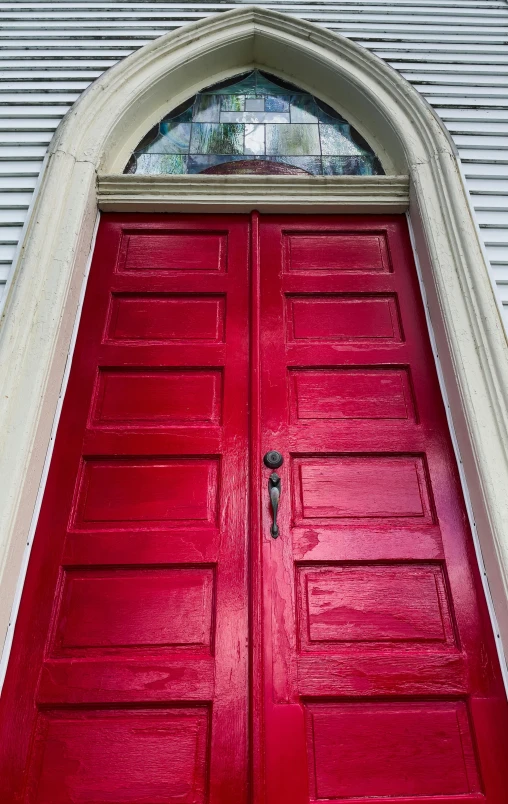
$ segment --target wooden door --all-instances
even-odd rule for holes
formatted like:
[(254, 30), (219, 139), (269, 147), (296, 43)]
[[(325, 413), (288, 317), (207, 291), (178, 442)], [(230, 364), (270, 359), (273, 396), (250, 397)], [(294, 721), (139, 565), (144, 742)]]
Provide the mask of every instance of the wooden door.
[(107, 215), (101, 223), (68, 388), (24, 593), (3, 698), (0, 723), (0, 802), (42, 804), (236, 804), (247, 799), (247, 556), (248, 220), (240, 216), (157, 217)]
[(430, 347), (405, 220), (402, 216), (362, 218), (278, 217), (261, 218), (259, 244), (260, 304), (260, 455), (271, 449), (282, 453), (279, 538), (271, 538), (267, 482), (271, 469), (262, 469), (259, 480), (262, 503), (263, 665), (264, 671), (267, 801), (271, 804), (306, 804), (321, 801), (373, 803), (390, 800), (400, 803), (507, 802), (507, 706)]
[[(324, 801), (358, 804), (456, 804), (460, 801), (505, 804), (506, 702), (431, 354), (404, 217), (248, 216), (104, 215), (101, 223), (72, 368), (21, 606), (0, 711), (0, 803), (11, 804), (301, 804)], [(264, 452), (281, 451), (280, 537), (273, 539)]]

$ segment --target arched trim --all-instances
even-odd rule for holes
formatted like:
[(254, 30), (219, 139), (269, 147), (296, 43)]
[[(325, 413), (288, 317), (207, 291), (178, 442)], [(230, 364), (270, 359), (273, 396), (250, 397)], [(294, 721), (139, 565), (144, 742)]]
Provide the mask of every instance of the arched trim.
[(508, 348), (453, 145), (431, 108), (410, 84), (378, 58), (347, 39), (312, 24), (265, 9), (241, 7), (185, 27), (151, 42), (104, 74), (83, 95), (62, 122), (50, 147), (7, 302), (0, 344), (0, 386), (3, 392), (0, 419), (0, 635), (5, 633), (46, 454), (90, 250), (97, 211), (97, 176), (120, 174), (135, 144), (164, 114), (203, 87), (256, 65), (301, 86), (336, 108), (365, 136), (381, 159), (388, 177), (409, 174), (411, 221), (448, 394), (498, 618), (508, 647)]

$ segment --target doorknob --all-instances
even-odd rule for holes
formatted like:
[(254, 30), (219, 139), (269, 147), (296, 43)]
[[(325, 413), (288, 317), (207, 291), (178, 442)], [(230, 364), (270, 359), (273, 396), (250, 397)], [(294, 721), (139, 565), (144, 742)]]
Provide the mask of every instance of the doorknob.
[[(277, 538), (280, 532), (277, 522), (277, 517), (281, 491), (281, 479), (277, 472), (273, 471), (268, 481), (268, 488), (273, 517), (273, 522), (270, 531), (273, 538)], [(272, 469), (277, 469), (283, 464), (283, 457), (279, 451), (271, 450), (265, 454), (263, 460), (266, 467)]]
[(280, 467), (283, 463), (283, 457), (280, 452), (274, 450), (270, 450), (265, 454), (263, 459), (264, 463), (267, 468), (276, 469)]

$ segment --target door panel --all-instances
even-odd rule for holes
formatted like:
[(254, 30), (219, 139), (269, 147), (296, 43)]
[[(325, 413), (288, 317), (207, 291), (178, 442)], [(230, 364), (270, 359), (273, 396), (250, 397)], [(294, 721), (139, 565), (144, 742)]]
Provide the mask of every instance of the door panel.
[[(9, 804), (301, 804), (329, 801), (347, 804), (505, 802), (504, 758), (507, 751), (507, 706), (426, 329), (404, 217), (261, 216), (103, 215), (72, 366), (22, 601), (0, 711), (0, 800)], [(273, 539), (264, 453), (274, 448), (282, 453), (279, 538)]]
[(247, 798), (247, 564), (248, 220), (242, 217), (156, 217), (107, 215), (101, 223), (69, 383), (16, 632), (2, 708), (2, 802), (21, 801), (32, 804), (111, 802), (118, 804), (195, 804), (206, 802), (237, 804)]
[(267, 794), (269, 804), (341, 801), (445, 802), (486, 800), (501, 804), (505, 795), (498, 776), (506, 749), (506, 702), (475, 561), (428, 338), (405, 222), (402, 217), (272, 217), (260, 221), (261, 455), (272, 448), (283, 453), (278, 539), (272, 539), (266, 468), (261, 479), (264, 606), (264, 652)]

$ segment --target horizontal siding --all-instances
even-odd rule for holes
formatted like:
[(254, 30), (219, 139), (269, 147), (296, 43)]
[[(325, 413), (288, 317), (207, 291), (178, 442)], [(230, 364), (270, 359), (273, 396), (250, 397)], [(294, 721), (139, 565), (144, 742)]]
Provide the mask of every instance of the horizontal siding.
[[(383, 59), (415, 86), (441, 116), (457, 146), (508, 328), (508, 49), (508, 6), (505, 0), (389, 0), (338, 2), (331, 0), (308, 2), (276, 0), (260, 4), (319, 24), (351, 38)], [(236, 7), (242, 3), (208, 2), (89, 2), (82, 0), (71, 2), (0, 2), (0, 287), (7, 279), (48, 143), (57, 125), (82, 91), (112, 65), (150, 40), (190, 22)]]

